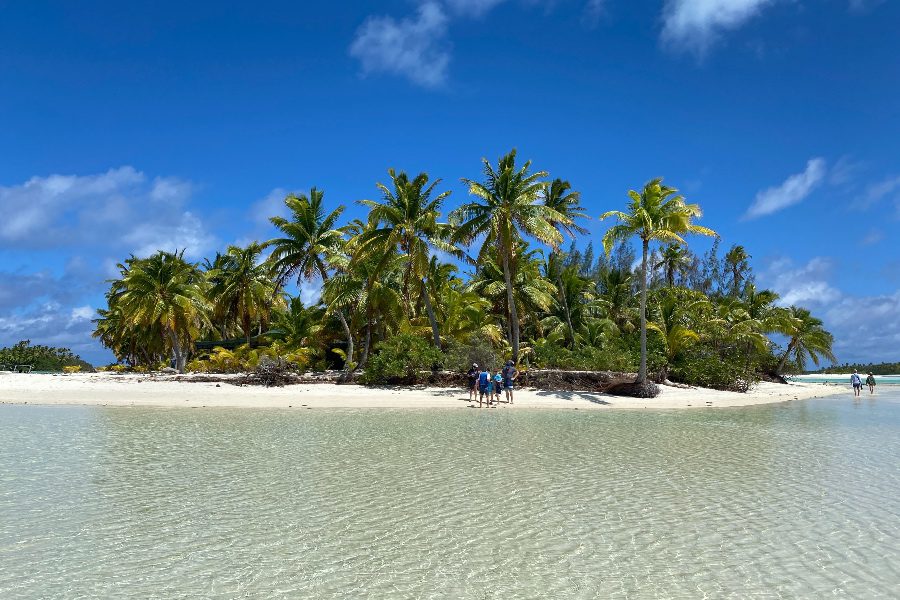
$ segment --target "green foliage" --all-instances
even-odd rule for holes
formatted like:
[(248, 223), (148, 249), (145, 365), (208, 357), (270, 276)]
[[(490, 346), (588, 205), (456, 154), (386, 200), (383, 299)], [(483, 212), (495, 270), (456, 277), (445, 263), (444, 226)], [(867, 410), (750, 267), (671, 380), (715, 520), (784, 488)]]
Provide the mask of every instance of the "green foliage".
[(188, 364), (186, 370), (193, 372), (216, 373), (240, 373), (252, 371), (260, 364), (267, 361), (281, 361), (296, 370), (304, 370), (309, 366), (311, 353), (305, 348), (290, 350), (277, 344), (267, 347), (253, 348), (245, 344), (231, 350), (217, 346), (205, 359), (195, 359)]
[(376, 345), (376, 353), (367, 363), (364, 370), (364, 379), (366, 383), (378, 384), (387, 383), (415, 383), (418, 371), (429, 370), (442, 361), (443, 354), (426, 340), (410, 334), (400, 334)]
[(498, 352), (495, 341), (488, 337), (476, 334), (471, 336), (466, 341), (451, 341), (446, 350), (444, 360), (444, 367), (449, 370), (466, 373), (473, 363), (483, 366), (497, 366), (501, 364), (502, 357)]
[(834, 365), (830, 367), (817, 370), (809, 373), (822, 374), (844, 374), (856, 370), (862, 373), (871, 373), (875, 375), (895, 375), (900, 373), (900, 362), (884, 362), (877, 364), (861, 364), (863, 363), (853, 364), (845, 363), (841, 365)]
[(57, 348), (40, 345), (31, 345), (30, 340), (23, 340), (10, 347), (0, 349), (0, 364), (10, 369), (17, 365), (32, 365), (34, 371), (42, 371), (59, 372), (64, 371), (65, 367), (76, 366), (86, 371), (93, 371), (93, 367), (67, 348)]
[(740, 355), (720, 355), (711, 349), (698, 347), (692, 352), (683, 356), (671, 367), (670, 376), (674, 381), (691, 385), (722, 390), (746, 392), (749, 388), (759, 378), (753, 373), (747, 371)]

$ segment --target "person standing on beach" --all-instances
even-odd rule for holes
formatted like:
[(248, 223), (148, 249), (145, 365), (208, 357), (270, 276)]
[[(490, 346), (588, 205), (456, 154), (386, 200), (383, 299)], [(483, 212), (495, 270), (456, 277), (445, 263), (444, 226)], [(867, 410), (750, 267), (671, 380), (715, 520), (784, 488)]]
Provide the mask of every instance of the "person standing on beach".
[(504, 367), (502, 371), (503, 382), (503, 386), (505, 390), (506, 398), (508, 404), (513, 404), (513, 381), (518, 377), (519, 373), (512, 360), (509, 360)]
[(862, 381), (857, 371), (855, 369), (850, 379), (854, 392), (854, 394), (857, 398), (861, 393)]
[(492, 381), (493, 381), (494, 399), (495, 406), (499, 406), (501, 391), (503, 389), (504, 385), (503, 379), (500, 371), (497, 371), (494, 375)]
[(876, 382), (873, 373), (869, 372), (866, 380), (866, 384), (867, 384), (870, 390), (870, 394), (874, 394)]
[(477, 363), (473, 363), (471, 367), (467, 373), (468, 382), (469, 394), (470, 401), (474, 400), (478, 390), (478, 383), (479, 371)]
[(482, 408), (483, 401), (484, 397), (488, 392), (488, 387), (490, 380), (490, 373), (487, 367), (479, 373), (478, 380), (478, 389), (479, 393), (478, 397), (479, 401), (479, 408)]

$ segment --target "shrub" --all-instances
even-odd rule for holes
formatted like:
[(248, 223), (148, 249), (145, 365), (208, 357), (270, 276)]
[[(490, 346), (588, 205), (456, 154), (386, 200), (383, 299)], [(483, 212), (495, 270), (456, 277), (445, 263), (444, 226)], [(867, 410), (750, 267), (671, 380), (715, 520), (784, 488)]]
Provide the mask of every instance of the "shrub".
[(387, 383), (415, 383), (417, 379), (417, 373), (422, 370), (427, 370), (440, 363), (443, 357), (442, 352), (423, 339), (409, 334), (401, 334), (377, 344), (375, 348), (376, 354), (370, 358), (365, 367), (363, 377), (364, 382), (372, 384)]
[(744, 367), (744, 363), (739, 356), (721, 356), (712, 349), (697, 346), (692, 352), (676, 361), (671, 367), (670, 376), (675, 381), (692, 385), (722, 390), (746, 392), (756, 380), (756, 376), (748, 373)]
[(82, 368), (80, 365), (73, 365), (69, 366), (64, 366), (63, 368), (63, 372), (69, 374), (81, 372)]
[(475, 335), (471, 337), (465, 342), (452, 341), (445, 351), (444, 360), (444, 367), (449, 370), (466, 373), (473, 363), (483, 366), (500, 365), (501, 361), (492, 341), (484, 337)]

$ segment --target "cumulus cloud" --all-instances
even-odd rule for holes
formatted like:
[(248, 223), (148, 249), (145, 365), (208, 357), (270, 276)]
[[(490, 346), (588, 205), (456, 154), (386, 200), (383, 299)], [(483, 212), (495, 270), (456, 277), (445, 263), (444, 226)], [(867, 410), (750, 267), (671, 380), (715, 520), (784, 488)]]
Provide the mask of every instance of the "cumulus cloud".
[(184, 208), (193, 193), (193, 185), (187, 181), (171, 177), (158, 177), (152, 179), (129, 165), (93, 175), (53, 175), (32, 178), (22, 184), (0, 187), (0, 212), (6, 216), (0, 223), (0, 249), (79, 247), (106, 248), (115, 253), (149, 254), (157, 249), (186, 248), (189, 255), (200, 256), (214, 245), (215, 240), (205, 229), (201, 221)]
[(769, 188), (758, 193), (755, 200), (746, 213), (745, 218), (755, 218), (774, 213), (802, 201), (817, 187), (821, 184), (826, 175), (826, 164), (823, 158), (814, 158), (808, 161), (806, 168), (803, 172), (788, 177), (784, 182), (777, 186)]
[(663, 21), (662, 40), (665, 45), (673, 50), (693, 52), (702, 57), (715, 42), (723, 32), (736, 29), (763, 11), (768, 6), (777, 0), (667, 0), (663, 10)]
[(0, 346), (7, 346), (24, 339), (30, 339), (34, 343), (67, 348), (89, 359), (99, 360), (108, 358), (108, 353), (101, 350), (96, 342), (92, 338), (94, 310), (87, 306), (69, 309), (57, 303), (49, 302), (44, 304), (32, 307), (27, 310), (8, 315), (0, 314)]
[(776, 260), (760, 274), (760, 284), (778, 293), (780, 297), (778, 304), (782, 306), (797, 305), (810, 309), (814, 316), (822, 319), (825, 326), (835, 337), (834, 350), (840, 361), (861, 362), (897, 361), (896, 350), (900, 345), (900, 321), (896, 317), (900, 312), (900, 289), (893, 293), (865, 296), (860, 296), (844, 293), (832, 286), (830, 281), (834, 268), (833, 261), (824, 257), (816, 257), (804, 264), (798, 266), (788, 259)]
[(805, 306), (821, 306), (837, 300), (841, 295), (840, 291), (830, 285), (828, 280), (833, 268), (833, 264), (829, 259), (822, 257), (815, 257), (804, 265), (797, 267), (790, 259), (782, 259), (774, 261), (765, 272), (762, 279), (766, 285), (778, 293), (780, 297), (778, 304), (784, 306), (796, 305)]
[[(436, 2), (426, 2), (419, 7), (415, 16), (398, 20), (388, 16), (370, 17), (360, 26), (350, 47), (350, 55), (360, 61), (363, 74), (386, 73), (402, 76), (423, 87), (434, 88), (443, 84), (446, 80), (450, 55), (447, 49), (446, 35), (448, 19), (441, 5)], [(483, 7), (490, 3), (460, 0), (457, 4)]]

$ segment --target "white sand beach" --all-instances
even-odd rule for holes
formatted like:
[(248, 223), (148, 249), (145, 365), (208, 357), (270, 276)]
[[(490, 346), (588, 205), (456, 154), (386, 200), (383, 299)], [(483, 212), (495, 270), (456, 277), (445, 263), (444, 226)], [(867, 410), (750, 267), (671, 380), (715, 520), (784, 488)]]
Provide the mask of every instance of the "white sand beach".
[[(82, 374), (18, 374), (3, 372), (0, 376), (0, 403), (56, 405), (61, 404), (86, 405), (204, 408), (224, 407), (241, 408), (466, 408), (472, 406), (466, 391), (458, 388), (402, 387), (364, 387), (359, 385), (305, 384), (273, 388), (192, 381), (192, 375), (174, 376), (100, 373)], [(501, 403), (499, 409), (667, 409), (747, 406), (822, 397), (850, 393), (845, 386), (808, 383), (775, 384), (762, 382), (746, 394), (698, 388), (687, 389), (664, 386), (659, 397), (652, 399), (625, 398), (598, 393), (517, 389), (514, 404)]]

